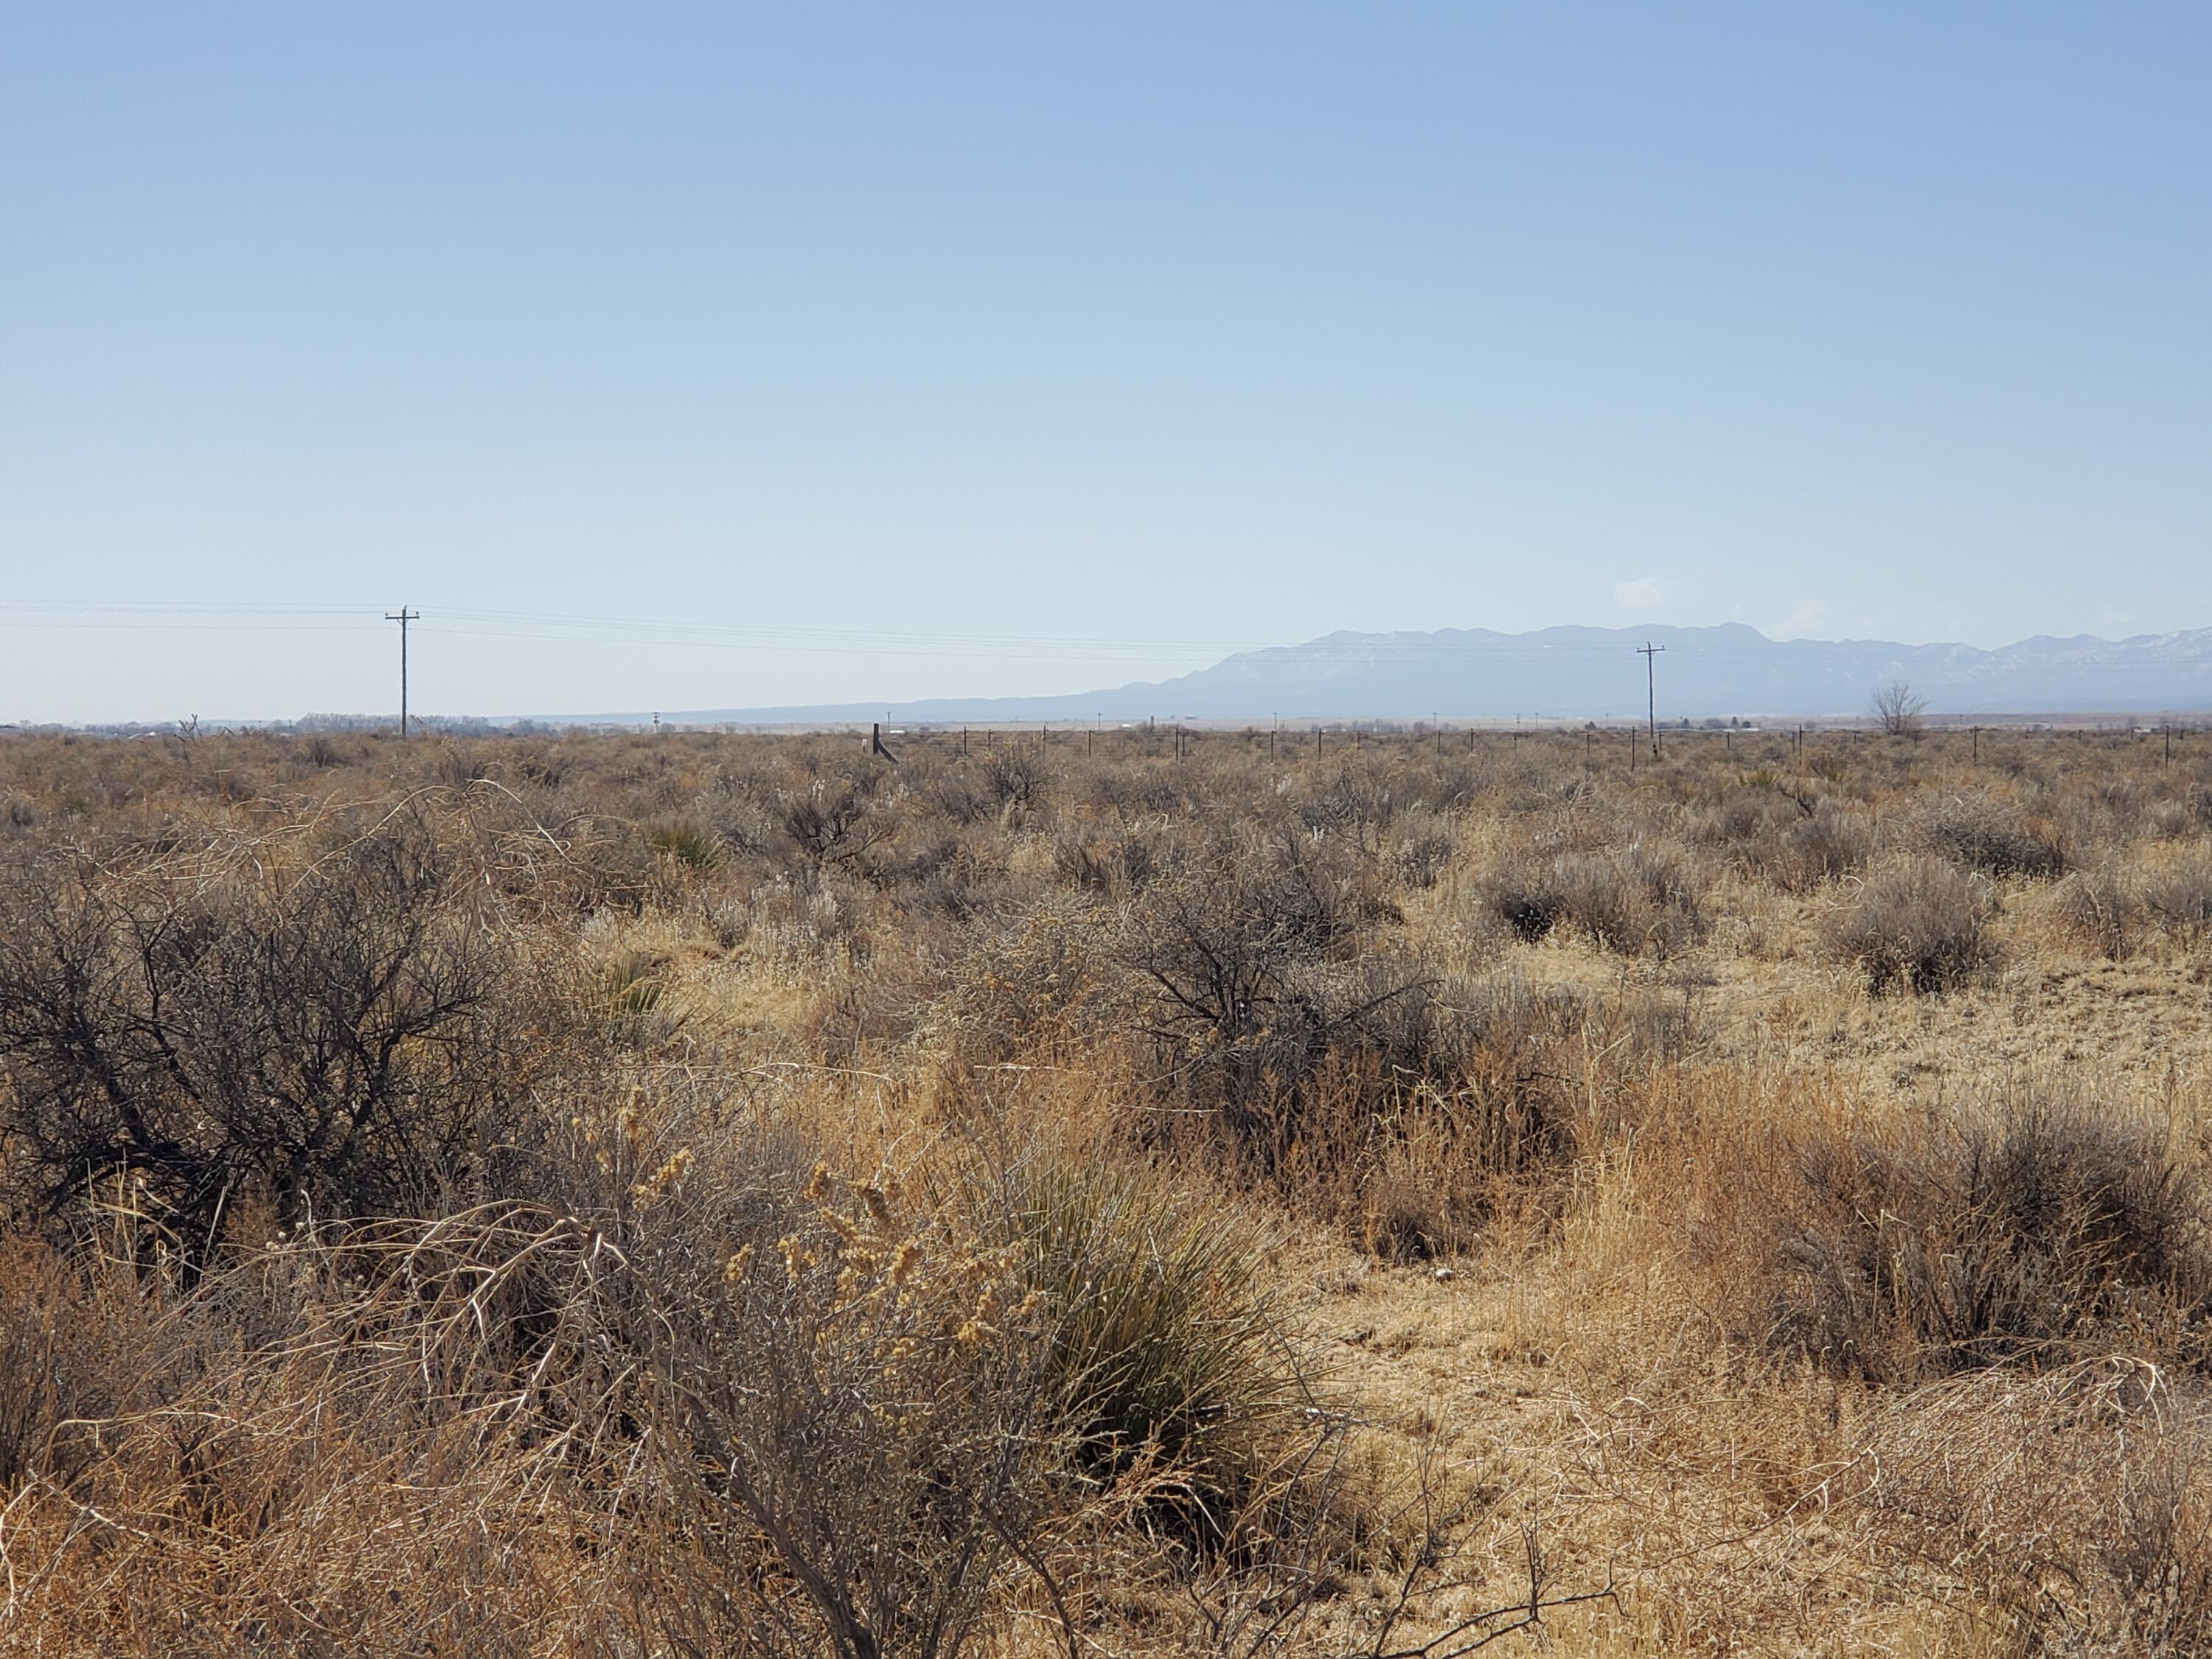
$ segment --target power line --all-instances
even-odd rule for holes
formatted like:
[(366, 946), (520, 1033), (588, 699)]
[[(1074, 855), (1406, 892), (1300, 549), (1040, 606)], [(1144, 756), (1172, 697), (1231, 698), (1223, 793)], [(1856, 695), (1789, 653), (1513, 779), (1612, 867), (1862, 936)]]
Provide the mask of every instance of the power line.
[[(1619, 643), (1531, 643), (1511, 635), (1441, 641), (1415, 636), (1339, 643), (1325, 639), (1297, 644), (1224, 637), (1020, 635), (881, 629), (798, 628), (769, 623), (614, 617), (477, 607), (441, 607), (426, 631), (469, 637), (878, 656), (1188, 663), (1240, 653), (1294, 656), (1302, 661), (1376, 665), (1434, 661), (1566, 661), (1612, 655)], [(53, 600), (0, 602), (0, 628), (13, 630), (366, 631), (380, 626), (380, 607), (324, 603)], [(1678, 641), (1672, 647), (1650, 646), (1652, 653), (1672, 648), (1701, 662), (1774, 664), (1778, 652), (1799, 642), (1776, 641), (1753, 648)], [(2097, 672), (2172, 670), (2180, 664), (2141, 660), (2096, 663)], [(2014, 657), (1997, 665), (2064, 672), (2072, 665)]]
[[(1533, 645), (1498, 641), (1445, 643), (1407, 640), (1336, 646), (1323, 641), (1294, 644), (1244, 639), (937, 633), (912, 630), (816, 629), (753, 623), (727, 623), (441, 606), (438, 614), (476, 627), (425, 624), (428, 631), (465, 636), (604, 643), (738, 647), (746, 649), (977, 657), (1083, 656), (1118, 660), (1187, 660), (1218, 653), (1294, 653), (1304, 659), (1348, 662), (1565, 659), (1612, 654), (1617, 645)], [(359, 631), (373, 629), (380, 612), (368, 606), (155, 602), (82, 603), (0, 601), (0, 629)], [(1693, 655), (1715, 660), (1764, 660), (1765, 653), (1714, 647), (1683, 647)], [(14, 620), (4, 612), (89, 618), (110, 617), (171, 618), (167, 621)], [(305, 621), (319, 617), (362, 617), (358, 623)], [(215, 620), (233, 615), (267, 619), (244, 622)]]

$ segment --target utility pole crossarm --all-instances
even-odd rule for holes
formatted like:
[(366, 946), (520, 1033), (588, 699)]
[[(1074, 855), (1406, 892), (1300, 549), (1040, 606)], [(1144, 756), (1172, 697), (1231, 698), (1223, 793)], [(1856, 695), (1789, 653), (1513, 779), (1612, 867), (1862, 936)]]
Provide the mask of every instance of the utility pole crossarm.
[(402, 738), (404, 741), (409, 732), (407, 639), (407, 629), (410, 621), (420, 619), (421, 614), (404, 606), (398, 613), (385, 613), (386, 619), (397, 622), (400, 628), (401, 648), (401, 698), (400, 706)]

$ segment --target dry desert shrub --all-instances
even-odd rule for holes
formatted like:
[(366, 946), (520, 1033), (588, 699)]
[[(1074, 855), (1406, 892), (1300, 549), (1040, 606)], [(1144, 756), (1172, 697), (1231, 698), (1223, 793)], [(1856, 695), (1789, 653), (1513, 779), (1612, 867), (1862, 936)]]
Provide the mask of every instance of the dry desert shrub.
[(1874, 857), (1876, 836), (1866, 816), (1830, 799), (1792, 801), (1797, 810), (1771, 842), (1753, 848), (1753, 866), (1786, 890), (1804, 893), (1858, 872)]
[[(1069, 1541), (1107, 1524), (1173, 1536), (1170, 1577), (1225, 1548), (1256, 1560), (1279, 1535), (1310, 1540), (1336, 1490), (1316, 1475), (1345, 1419), (1317, 1407), (1294, 1338), (1266, 1303), (1255, 1245), (1225, 1218), (1108, 1172), (969, 1166), (951, 1186), (834, 1177), (799, 1135), (744, 1125), (676, 1149), (633, 1106), (596, 1125), (581, 1118), (536, 1181), (574, 1206), (508, 1200), (429, 1222), (389, 1222), (300, 1238), (173, 1292), (137, 1348), (66, 1401), (80, 1445), (72, 1463), (54, 1455), (61, 1409), (29, 1401), (9, 1439), (21, 1455), (9, 1563), (36, 1562), (9, 1616), (50, 1640), (210, 1654), (254, 1644), (362, 1651), (626, 1652), (635, 1643), (753, 1654), (934, 1655), (963, 1651), (1021, 1577), (1059, 1612), (1091, 1583)], [(15, 1352), (52, 1358), (56, 1287), (11, 1273), (0, 1329)], [(117, 1261), (92, 1288), (112, 1294), (136, 1271)]]
[(2199, 851), (2172, 866), (2148, 883), (2143, 896), (2144, 904), (2165, 930), (2185, 939), (2200, 938), (2212, 925), (2212, 854)]
[(1673, 956), (1701, 937), (1706, 927), (1694, 880), (1682, 855), (1639, 842), (1611, 853), (1562, 853), (1546, 860), (1540, 854), (1525, 854), (1491, 871), (1484, 882), (1496, 913), (1524, 940), (1539, 940), (1563, 925), (1575, 926), (1607, 949), (1629, 955)]
[(1072, 1455), (1082, 1478), (1139, 1509), (1147, 1525), (1200, 1552), (1241, 1546), (1269, 1508), (1323, 1498), (1322, 1492), (1275, 1484), (1287, 1461), (1310, 1451), (1319, 1401), (1294, 1335), (1265, 1291), (1265, 1238), (1219, 1207), (1175, 1198), (1142, 1176), (1063, 1164), (1018, 1170), (975, 1195), (1019, 1250), (1018, 1277), (1053, 1322), (1052, 1358), (1059, 1407), (1073, 1434)]
[(1936, 804), (1926, 811), (1918, 827), (1919, 837), (1928, 850), (1966, 871), (1996, 878), (2016, 876), (2048, 879), (2064, 873), (2069, 860), (2053, 835), (2036, 824), (2017, 806), (1988, 793), (1960, 794)]
[(1771, 1340), (1879, 1381), (1910, 1381), (2023, 1358), (2062, 1358), (2106, 1348), (2197, 1362), (2197, 1326), (2212, 1304), (2212, 1200), (2195, 1164), (2182, 1160), (2163, 1127), (2122, 1109), (2035, 1094), (1948, 1114), (1862, 1128), (1809, 1131), (1796, 1140), (1795, 1190), (1772, 1197), (1788, 1284), (1776, 1293)]
[(2212, 1648), (2212, 1431), (2202, 1399), (2162, 1369), (2125, 1356), (2092, 1358), (2036, 1373), (2011, 1367), (1977, 1370), (1900, 1396), (1875, 1416), (1854, 1450), (1850, 1471), (1866, 1514), (1896, 1546), (1899, 1577), (1969, 1586), (2002, 1650), (2037, 1654), (2188, 1656)]
[(1730, 849), (1744, 868), (1791, 892), (1804, 892), (1859, 870), (1874, 855), (1875, 830), (1866, 815), (1803, 781), (1790, 781), (1772, 768), (1746, 772), (1699, 820), (1696, 840)]
[(1987, 969), (1996, 959), (1996, 945), (1989, 929), (1996, 902), (1984, 886), (1945, 861), (1926, 857), (1906, 857), (1880, 868), (1866, 878), (1854, 902), (1832, 917), (1826, 932), (1826, 945), (1832, 954), (1860, 967), (1871, 989), (1936, 993), (1956, 989)]
[(35, 1651), (901, 1654), (1422, 1652), (1516, 1638), (1592, 1650), (2187, 1652), (2204, 1650), (2204, 1023), (2202, 760), (2093, 736), (1931, 731), (1911, 746), (1830, 733), (1680, 732), (1656, 761), (1591, 734), (1328, 732), (1324, 755), (1259, 732), (1066, 733), (905, 733), (895, 767), (848, 735), (225, 733), (0, 737), (0, 1646)]
[(2057, 912), (2069, 931), (2084, 944), (2112, 961), (2122, 961), (2134, 954), (2142, 945), (2153, 913), (2133, 875), (2108, 861), (2093, 869), (2078, 869), (2061, 884), (2057, 893)]
[(88, 855), (56, 853), (16, 864), (0, 892), (0, 1113), (19, 1200), (59, 1217), (78, 1199), (119, 1180), (175, 1249), (201, 1260), (220, 1245), (227, 1218), (251, 1206), (287, 1229), (312, 1218), (430, 1208), (481, 1170), (486, 1139), (513, 1112), (549, 1053), (552, 1009), (532, 997), (517, 969), (512, 933), (466, 885), (457, 863), (422, 822), (401, 817), (277, 863), (278, 849), (248, 842), (187, 849), (120, 872)]

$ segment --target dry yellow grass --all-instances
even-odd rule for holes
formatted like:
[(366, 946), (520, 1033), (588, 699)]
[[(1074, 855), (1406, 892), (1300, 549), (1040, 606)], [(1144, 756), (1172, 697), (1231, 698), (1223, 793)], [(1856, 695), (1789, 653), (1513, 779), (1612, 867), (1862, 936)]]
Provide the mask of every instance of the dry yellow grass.
[[(2212, 1492), (2203, 1373), (2212, 1304), (2212, 933), (2172, 896), (2212, 852), (2212, 769), (2097, 736), (1954, 739), (1827, 741), (1802, 775), (1774, 754), (1680, 743), (1660, 768), (1588, 771), (1577, 738), (1443, 754), (1407, 741), (1270, 765), (1263, 742), (1209, 735), (1186, 763), (1135, 733), (1097, 752), (915, 740), (896, 771), (829, 740), (671, 737), (446, 742), (208, 737), (167, 746), (23, 738), (0, 744), (0, 838), (17, 902), (0, 922), (0, 1082), (9, 1245), (0, 1274), (0, 1648), (40, 1652), (1455, 1653), (1484, 1638), (1590, 1653), (2195, 1653), (2212, 1645)], [(211, 1221), (129, 1182), (159, 1148), (119, 1149), (58, 1208), (38, 1204), (58, 1062), (40, 1058), (35, 871), (78, 858), (104, 882), (194, 844), (267, 871), (332, 857), (404, 805), (459, 872), (441, 913), (496, 944), (532, 1022), (531, 1065), (405, 1213), (312, 1171), (289, 1196), (237, 1147), (198, 1154), (236, 1173)], [(1191, 1497), (1197, 1466), (1162, 1439), (1104, 1455), (1009, 1381), (1095, 1319), (1078, 1290), (1060, 1327), (992, 1253), (1021, 1183), (1044, 1170), (1156, 1194), (1149, 1234), (1255, 1240), (1248, 1268), (1297, 1398), (1182, 1403), (1250, 1426), (1237, 1479)], [(933, 1636), (906, 1600), (842, 1627), (794, 1553), (702, 1473), (736, 1455), (673, 1402), (714, 1398), (741, 1424), (753, 1377), (835, 1351), (859, 1399), (915, 1365), (978, 1414), (915, 1418), (942, 1469), (1000, 1469), (998, 1508), (959, 1524), (857, 1487), (844, 1514), (915, 1560), (988, 1562)], [(711, 1309), (769, 1258), (719, 1195), (791, 1193), (817, 1158), (831, 1193), (893, 1192), (915, 1247), (971, 1256), (957, 1306), (916, 1302), (876, 1351), (827, 1346), (900, 1248), (855, 1197), (820, 1224), (822, 1316), (793, 1303), (771, 1329)], [(1941, 994), (1876, 993), (1844, 928), (1869, 874), (1905, 859), (1948, 860), (1987, 908), (1984, 962)], [(506, 1327), (463, 1295), (447, 1386), (337, 1358), (434, 1343), (363, 1238), (437, 1237), (491, 1204), (528, 1207), (474, 1248), (548, 1264)], [(822, 1466), (898, 1474), (901, 1438), (823, 1417)], [(1204, 1299), (1159, 1314), (1161, 1341), (1201, 1342)], [(627, 1291), (594, 1288), (591, 1238), (620, 1252)], [(963, 1461), (997, 1433), (1021, 1466)], [(889, 1571), (833, 1550), (858, 1584)]]

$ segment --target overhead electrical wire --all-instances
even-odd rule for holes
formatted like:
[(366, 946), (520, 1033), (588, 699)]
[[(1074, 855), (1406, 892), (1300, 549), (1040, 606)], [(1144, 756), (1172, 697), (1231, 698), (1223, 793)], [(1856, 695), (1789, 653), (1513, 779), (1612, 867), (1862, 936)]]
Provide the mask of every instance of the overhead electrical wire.
[[(1357, 660), (1395, 658), (1611, 653), (1613, 647), (1454, 644), (1411, 641), (1337, 645), (1319, 641), (1294, 646), (1256, 639), (991, 634), (849, 629), (821, 629), (455, 606), (436, 607), (420, 626), (424, 632), (465, 637), (525, 639), (579, 643), (679, 645), (847, 654), (996, 657), (1185, 662), (1224, 654), (1276, 650)], [(382, 612), (376, 605), (252, 602), (73, 600), (68, 601), (0, 601), (0, 628), (379, 631)], [(309, 617), (353, 617), (359, 621), (318, 623)], [(216, 621), (230, 616), (266, 619), (240, 622)], [(29, 613), (33, 620), (17, 620), (8, 613)], [(167, 619), (106, 621), (109, 617)]]
[[(1396, 662), (1510, 659), (1523, 662), (1617, 655), (1629, 647), (1617, 643), (1534, 643), (1505, 635), (1485, 641), (1373, 635), (1340, 643), (1327, 637), (1294, 645), (1251, 639), (1110, 635), (1017, 635), (847, 628), (805, 628), (778, 624), (622, 617), (470, 606), (434, 607), (417, 627), (426, 634), (469, 638), (845, 655), (1090, 661), (1189, 666), (1241, 653), (1291, 653), (1302, 660), (1377, 665)], [(216, 600), (0, 600), (0, 629), (21, 630), (382, 632), (386, 625), (381, 605)], [(1669, 649), (1711, 661), (1771, 662), (1778, 641), (1761, 649), (1676, 641)], [(2149, 669), (2170, 665), (2139, 660), (2099, 666)]]

